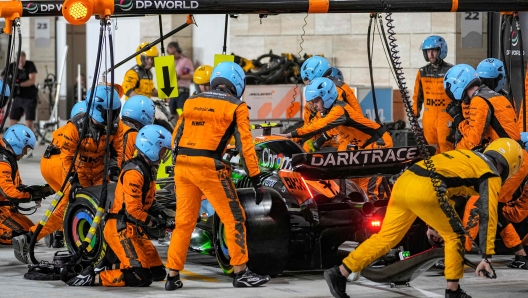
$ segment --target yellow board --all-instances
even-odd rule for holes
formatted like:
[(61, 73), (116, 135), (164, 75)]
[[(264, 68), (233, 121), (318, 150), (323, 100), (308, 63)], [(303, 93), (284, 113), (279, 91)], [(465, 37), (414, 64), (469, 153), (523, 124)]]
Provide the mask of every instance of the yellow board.
[(215, 54), (214, 63), (214, 67), (216, 67), (219, 63), (224, 62), (234, 62), (234, 55), (233, 55)]
[(162, 56), (154, 58), (154, 62), (156, 73), (156, 78), (158, 90), (158, 98), (171, 98), (178, 97), (178, 89), (176, 72), (173, 54), (168, 56)]

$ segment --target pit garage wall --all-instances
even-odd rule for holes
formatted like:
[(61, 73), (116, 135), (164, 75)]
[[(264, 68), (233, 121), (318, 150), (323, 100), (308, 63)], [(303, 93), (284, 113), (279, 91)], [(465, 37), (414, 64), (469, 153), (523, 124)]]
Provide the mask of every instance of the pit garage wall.
[[(302, 55), (306, 53), (313, 54), (322, 54), (343, 71), (346, 82), (351, 85), (370, 85), (369, 73), (367, 59), (367, 32), (369, 21), (369, 14), (315, 14), (307, 15)], [(261, 25), (258, 15), (241, 15), (236, 19), (230, 19), (230, 36), (231, 46), (228, 51), (249, 59), (254, 59), (270, 50), (277, 54), (284, 53), (298, 54), (305, 14), (269, 16), (263, 19)], [(398, 47), (407, 83), (411, 96), (413, 92), (415, 76), (419, 68), (426, 64), (420, 49), (423, 39), (432, 34), (437, 34), (442, 36), (447, 40), (449, 49), (446, 61), (454, 64), (455, 58), (465, 49), (458, 49), (460, 29), (456, 27), (459, 14), (453, 13), (395, 13), (393, 16)], [(397, 85), (390, 72), (389, 65), (382, 48), (380, 39), (376, 37), (374, 44), (373, 65), (375, 83), (380, 86), (391, 86), (396, 89)], [(403, 105), (399, 96), (399, 92), (394, 92), (394, 119), (405, 119)], [(470, 51), (467, 56), (474, 55)]]

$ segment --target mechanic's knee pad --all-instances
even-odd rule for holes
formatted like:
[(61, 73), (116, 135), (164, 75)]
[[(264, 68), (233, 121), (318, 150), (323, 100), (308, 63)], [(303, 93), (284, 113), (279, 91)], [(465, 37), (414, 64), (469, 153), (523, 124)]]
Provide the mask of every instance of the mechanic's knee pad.
[(153, 277), (150, 269), (134, 267), (132, 268), (123, 270), (124, 277), (125, 281), (125, 285), (129, 287), (147, 287), (153, 282)]
[(160, 265), (162, 266), (151, 267), (150, 269), (153, 279), (153, 281), (162, 281), (164, 280), (167, 273), (164, 265)]

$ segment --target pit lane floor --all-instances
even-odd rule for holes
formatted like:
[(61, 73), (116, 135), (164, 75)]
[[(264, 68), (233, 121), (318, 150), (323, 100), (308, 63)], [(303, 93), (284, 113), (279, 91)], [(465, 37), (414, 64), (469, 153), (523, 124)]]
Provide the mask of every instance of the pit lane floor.
[[(14, 258), (12, 246), (1, 246), (0, 251), (0, 297), (30, 297), (34, 298), (49, 297), (210, 297), (218, 298), (223, 297), (331, 297), (321, 270), (296, 272), (288, 271), (273, 279), (265, 286), (258, 288), (248, 288), (236, 289), (231, 286), (232, 279), (224, 275), (218, 267), (214, 257), (202, 255), (193, 252), (189, 253), (185, 271), (182, 272), (184, 287), (173, 292), (164, 291), (164, 282), (156, 282), (146, 288), (68, 287), (61, 281), (34, 281), (26, 280), (22, 277), (27, 271), (27, 265), (21, 264)], [(515, 298), (528, 297), (528, 271), (516, 269), (509, 269), (506, 265), (512, 256), (494, 256), (492, 261), (497, 273), (498, 280), (487, 280), (476, 277), (473, 270), (466, 266), (465, 276), (461, 281), (462, 288), (475, 298), (486, 297), (510, 297)], [(348, 284), (347, 291), (351, 297), (374, 297), (378, 298), (395, 297), (444, 297), (445, 281), (440, 270), (430, 269), (412, 282), (410, 287), (391, 288), (387, 285), (374, 283), (362, 278), (357, 282)], [(25, 184), (39, 184), (45, 182), (40, 174), (39, 162), (44, 149), (42, 146), (35, 149), (34, 157), (20, 162), (20, 173)], [(53, 255), (58, 249), (46, 248), (41, 239), (35, 250), (37, 259), (51, 261)], [(35, 222), (39, 221), (50, 200), (46, 200), (36, 214), (29, 216)], [(160, 246), (155, 243), (164, 261), (167, 255), (167, 247)], [(353, 249), (354, 243), (345, 243), (341, 248), (344, 252)], [(476, 263), (480, 258), (476, 255), (468, 255), (469, 259)]]

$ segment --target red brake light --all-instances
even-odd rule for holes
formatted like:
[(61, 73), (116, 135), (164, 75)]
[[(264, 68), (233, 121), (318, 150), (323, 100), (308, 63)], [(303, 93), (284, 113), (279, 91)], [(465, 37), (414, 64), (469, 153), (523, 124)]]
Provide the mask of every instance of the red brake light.
[(380, 227), (381, 225), (381, 221), (379, 220), (372, 220), (371, 222), (371, 226), (374, 227)]

